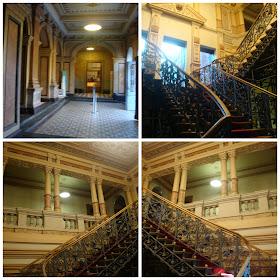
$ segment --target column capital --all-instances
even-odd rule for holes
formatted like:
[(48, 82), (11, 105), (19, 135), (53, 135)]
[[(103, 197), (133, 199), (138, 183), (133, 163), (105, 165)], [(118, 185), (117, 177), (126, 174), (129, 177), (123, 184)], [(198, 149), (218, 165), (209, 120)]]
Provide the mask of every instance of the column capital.
[(237, 153), (236, 150), (230, 150), (232, 151), (228, 151), (229, 158), (237, 157)]
[(176, 165), (175, 167), (174, 165), (174, 171), (176, 172), (180, 172), (181, 170), (181, 169), (180, 165)]
[(51, 174), (53, 168), (49, 166), (45, 166), (45, 173), (47, 174)]
[(129, 186), (124, 186), (123, 189), (125, 192), (131, 191), (131, 187)]
[(3, 159), (3, 163), (6, 165), (8, 162), (9, 158), (6, 156), (4, 156)]
[(146, 175), (145, 177), (145, 181), (146, 180), (149, 182), (153, 179), (150, 175)]
[(103, 180), (104, 179), (98, 178), (97, 177), (97, 182), (98, 184), (102, 184)]
[(89, 177), (88, 181), (91, 183), (95, 183), (96, 181), (96, 177), (94, 176), (90, 176), (92, 177)]
[(60, 175), (61, 173), (61, 169), (57, 168), (54, 168), (54, 175)]
[(220, 160), (227, 160), (227, 153), (225, 152), (221, 153), (219, 153), (219, 156)]
[(191, 167), (190, 166), (188, 163), (184, 163), (186, 164), (181, 164), (181, 169), (184, 170), (188, 170), (189, 171)]

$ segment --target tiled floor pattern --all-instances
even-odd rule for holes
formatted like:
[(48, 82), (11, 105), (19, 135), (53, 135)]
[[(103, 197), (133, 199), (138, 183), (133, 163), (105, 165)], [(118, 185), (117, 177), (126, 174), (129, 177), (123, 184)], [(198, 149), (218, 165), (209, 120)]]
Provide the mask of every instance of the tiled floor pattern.
[[(83, 97), (92, 98), (93, 94), (94, 93), (75, 93), (74, 96), (81, 97)], [(113, 94), (105, 94), (97, 93), (97, 97), (108, 98), (112, 98), (113, 96)]]
[(75, 138), (138, 138), (138, 125), (134, 118), (134, 112), (125, 110), (124, 104), (120, 103), (113, 103), (101, 102), (97, 103), (97, 113), (92, 113), (92, 102), (85, 102), (71, 101), (63, 107), (41, 126), (32, 133), (35, 133), (53, 135)]

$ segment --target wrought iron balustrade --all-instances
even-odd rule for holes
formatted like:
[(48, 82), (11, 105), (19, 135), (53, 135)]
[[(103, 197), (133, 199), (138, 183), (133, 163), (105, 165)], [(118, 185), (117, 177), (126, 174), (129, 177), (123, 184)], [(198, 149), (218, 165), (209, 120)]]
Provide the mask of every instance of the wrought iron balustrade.
[(228, 108), (236, 111), (238, 115), (246, 115), (249, 120), (253, 123), (253, 128), (261, 128), (265, 129), (267, 135), (276, 137), (277, 119), (277, 95), (257, 86), (245, 81), (240, 78), (226, 72), (212, 65), (208, 65), (194, 72), (193, 71), (193, 76), (202, 83), (206, 85), (219, 96), (222, 101), (227, 104)]
[[(138, 202), (134, 202), (123, 209), (113, 216), (89, 228), (82, 234), (74, 238), (23, 269), (21, 273), (22, 276), (46, 276), (50, 277), (67, 276), (113, 276), (126, 265), (129, 260), (137, 254), (137, 238), (132, 238), (131, 235), (137, 229), (138, 223)], [(98, 264), (107, 260), (107, 265), (101, 266)], [(109, 263), (106, 254), (113, 256)], [(122, 249), (122, 252), (117, 254), (112, 251)], [(128, 246), (125, 248), (120, 248), (124, 242)], [(128, 238), (132, 240), (129, 242), (125, 241)]]
[(42, 276), (42, 263), (50, 256), (54, 253), (62, 249), (70, 244), (79, 240), (86, 234), (100, 224), (101, 224), (109, 217), (107, 216), (97, 222), (90, 227), (86, 229), (87, 230), (78, 234), (74, 237), (69, 240), (65, 243), (62, 244), (56, 248), (45, 254), (31, 263), (22, 268), (20, 274), (22, 276)]
[[(171, 117), (168, 111), (160, 113), (162, 118), (168, 119), (170, 126), (175, 127), (174, 137), (181, 137), (182, 127), (186, 126), (198, 137), (228, 137), (230, 129), (231, 116), (226, 106), (214, 92), (204, 85), (192, 77), (167, 58), (166, 56), (157, 46), (143, 38), (145, 41), (145, 47), (142, 53), (142, 67), (144, 76), (148, 74), (152, 75), (155, 79), (159, 80), (161, 87), (161, 92), (157, 94), (158, 99), (169, 100), (174, 105), (172, 109), (175, 112)], [(148, 87), (152, 85), (151, 79), (143, 79), (143, 87)], [(157, 90), (154, 90), (155, 95)]]
[[(177, 205), (147, 189), (143, 188), (142, 210), (142, 214), (144, 221), (148, 221), (152, 223), (158, 231), (163, 232), (175, 241), (173, 243), (180, 243), (192, 250), (194, 256), (198, 254), (218, 267), (235, 276), (245, 276), (250, 271), (250, 276), (276, 276), (276, 265), (271, 255), (253, 246), (242, 236), (230, 230), (214, 224), (208, 220), (198, 216), (191, 212)], [(162, 262), (166, 262), (166, 254), (167, 250), (162, 244), (158, 244), (157, 240), (152, 240), (153, 236), (148, 236), (147, 232), (143, 229), (143, 234), (144, 242), (150, 242), (150, 250), (161, 259)], [(174, 267), (171, 262), (167, 262), (175, 272), (178, 266), (182, 265), (182, 261), (178, 262), (174, 262)], [(184, 266), (185, 271), (188, 267)]]
[[(243, 64), (251, 51), (256, 45), (273, 20), (277, 17), (277, 3), (267, 3), (264, 7), (240, 44), (233, 55), (217, 59), (212, 62), (212, 65), (219, 69), (231, 74), (243, 77), (248, 70), (248, 64), (244, 69)], [(269, 31), (268, 31), (267, 41), (263, 44), (261, 51), (264, 51), (266, 47), (276, 35), (276, 27)], [(256, 58), (255, 59), (259, 58), (260, 52), (255, 54)], [(254, 62), (251, 58), (250, 66)]]

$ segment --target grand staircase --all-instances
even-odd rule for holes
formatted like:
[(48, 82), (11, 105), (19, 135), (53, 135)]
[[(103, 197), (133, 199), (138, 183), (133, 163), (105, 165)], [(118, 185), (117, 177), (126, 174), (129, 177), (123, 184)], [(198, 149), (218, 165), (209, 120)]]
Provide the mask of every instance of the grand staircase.
[[(277, 104), (276, 85), (276, 50), (273, 54), (272, 49), (276, 49), (277, 21), (276, 17), (277, 11), (275, 3), (268, 3), (264, 7), (234, 55), (215, 60), (209, 65), (196, 71), (189, 75), (168, 59), (164, 53), (156, 46), (147, 40), (142, 54), (143, 88), (143, 120), (142, 125), (143, 137), (184, 138), (218, 137), (247, 138), (267, 138), (276, 137)], [(261, 62), (267, 66), (265, 72), (270, 74), (264, 76), (259, 64)], [(268, 55), (268, 51), (273, 55), (273, 59)], [(260, 72), (262, 76), (256, 76)]]
[[(166, 266), (170, 271), (170, 276), (198, 277), (211, 276), (227, 276), (232, 275), (236, 277), (263, 276), (263, 277), (276, 276), (276, 256), (271, 255), (250, 244), (244, 237), (230, 230), (214, 224), (206, 219), (202, 218), (158, 195), (149, 190), (144, 188), (143, 190), (142, 209), (143, 228), (142, 229), (143, 255), (143, 259), (154, 257), (161, 263), (162, 270), (166, 270)], [(143, 267), (143, 275), (152, 276), (160, 276), (158, 275), (153, 275), (153, 270), (145, 271), (145, 267)]]
[(138, 202), (134, 202), (123, 209), (113, 216), (102, 220), (85, 231), (52, 251), (48, 253), (22, 269), (20, 276), (29, 276), (63, 277), (99, 277), (104, 276), (108, 277), (115, 276), (137, 276), (138, 231)]

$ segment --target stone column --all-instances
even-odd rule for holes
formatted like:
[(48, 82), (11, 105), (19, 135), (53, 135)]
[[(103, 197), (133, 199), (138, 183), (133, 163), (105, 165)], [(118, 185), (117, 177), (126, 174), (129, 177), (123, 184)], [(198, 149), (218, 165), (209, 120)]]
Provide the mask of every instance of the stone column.
[(221, 185), (221, 197), (225, 197), (228, 196), (228, 188), (227, 171), (227, 153), (226, 152), (219, 154), (219, 155), (221, 162)]
[(233, 151), (229, 151), (228, 154), (230, 159), (230, 163), (231, 179), (231, 195), (237, 195), (239, 194), (238, 189), (238, 181), (237, 172), (236, 161), (237, 153), (236, 155), (236, 150), (231, 150)]
[[(70, 71), (69, 75), (70, 79), (69, 84), (69, 93), (74, 94), (75, 92), (75, 68), (76, 58), (72, 58), (71, 56), (70, 65)], [(65, 94), (66, 96), (66, 91)]]
[(125, 65), (126, 63), (125, 58), (121, 58), (120, 57), (116, 58), (113, 58), (113, 93), (117, 95), (124, 96), (125, 92)]
[(245, 32), (246, 32), (245, 27), (244, 17), (242, 8), (241, 7), (238, 11), (239, 22), (239, 26), (237, 26), (238, 35), (239, 34)]
[[(201, 25), (197, 23), (193, 22), (192, 23), (192, 49), (191, 68), (191, 72), (195, 71), (199, 69), (200, 69), (200, 27)], [(187, 65), (187, 62), (186, 63)]]
[(31, 42), (30, 65), (29, 84), (27, 89), (28, 97), (28, 107), (33, 107), (31, 108), (35, 111), (33, 112), (36, 113), (36, 108), (40, 106), (42, 104), (41, 99), (41, 92), (43, 88), (41, 87), (40, 86), (38, 74), (38, 64), (40, 40), (40, 16), (41, 8), (39, 4), (34, 4), (33, 6), (32, 4), (32, 9), (33, 37), (30, 37)]
[(137, 188), (133, 186), (132, 188), (131, 186), (131, 192), (133, 200), (133, 201), (137, 201), (138, 199), (138, 197)]
[(51, 204), (51, 179), (52, 167), (46, 166), (45, 169), (45, 196), (44, 194), (45, 201), (45, 205), (44, 210), (47, 211), (52, 211)]
[(61, 172), (61, 169), (55, 168), (54, 169), (54, 211), (59, 212), (61, 212), (60, 203), (60, 189), (59, 180), (59, 176)]
[(56, 99), (58, 96), (58, 86), (56, 80), (56, 63), (57, 49), (56, 51), (57, 45), (57, 31), (54, 27), (53, 30), (53, 35), (52, 37), (53, 41), (53, 45), (52, 60), (51, 78), (50, 91), (50, 98)]
[(187, 182), (187, 178), (188, 170), (190, 170), (190, 166), (187, 164), (183, 164), (182, 166), (181, 164), (182, 173), (180, 185), (180, 188), (178, 201), (178, 205), (181, 206), (185, 203), (185, 195)]
[(91, 193), (92, 203), (94, 216), (100, 216), (99, 207), (98, 199), (97, 196), (96, 187), (95, 185), (96, 179), (95, 177), (91, 177), (90, 179)]
[(175, 176), (174, 179), (172, 192), (171, 197), (171, 202), (176, 203), (177, 203), (178, 194), (179, 190), (180, 177), (180, 173), (181, 169), (180, 166), (176, 166), (174, 168), (175, 172)]
[(99, 203), (100, 207), (101, 213), (102, 216), (106, 216), (107, 215), (106, 211), (106, 207), (104, 198), (102, 186), (102, 181), (104, 180), (100, 179), (97, 179), (97, 187)]
[[(143, 184), (143, 188), (149, 189), (147, 188), (149, 188), (149, 184), (152, 179), (152, 177), (148, 175), (146, 176), (145, 176)], [(146, 195), (147, 191), (144, 189), (142, 189), (142, 195)]]
[(161, 11), (156, 10), (152, 9), (151, 21), (150, 26), (149, 35), (148, 37), (149, 41), (158, 46), (159, 46), (161, 42), (159, 42), (159, 36), (160, 20), (162, 13)]
[(130, 187), (125, 187), (125, 189), (124, 189), (126, 193), (127, 200), (128, 204), (134, 203), (133, 202), (133, 200)]

